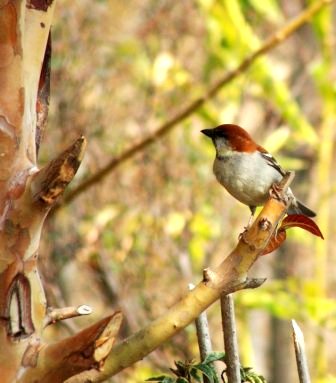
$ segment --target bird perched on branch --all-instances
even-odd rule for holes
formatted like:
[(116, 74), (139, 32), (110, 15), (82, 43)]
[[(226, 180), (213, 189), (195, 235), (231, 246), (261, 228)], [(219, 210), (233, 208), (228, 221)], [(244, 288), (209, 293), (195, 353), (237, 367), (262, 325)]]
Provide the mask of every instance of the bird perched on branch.
[[(216, 150), (216, 155), (213, 166), (214, 173), (219, 183), (234, 197), (241, 202), (249, 207), (253, 216), (257, 206), (264, 205), (269, 197), (269, 191), (274, 183), (279, 183), (286, 173), (276, 161), (272, 155), (267, 152), (264, 148), (257, 144), (243, 128), (233, 124), (224, 124), (215, 128), (202, 130), (202, 133), (211, 138)], [(315, 217), (315, 213), (295, 198), (289, 187), (286, 193), (293, 198), (290, 206), (288, 210), (288, 214), (302, 214), (309, 217)]]

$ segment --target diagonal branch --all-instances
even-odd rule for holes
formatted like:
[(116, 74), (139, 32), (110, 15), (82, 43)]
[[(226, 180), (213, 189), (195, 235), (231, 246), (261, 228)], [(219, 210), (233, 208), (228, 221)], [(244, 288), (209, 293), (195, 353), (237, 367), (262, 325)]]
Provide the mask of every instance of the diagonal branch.
[[(205, 269), (202, 281), (164, 314), (130, 337), (119, 344), (112, 350), (107, 359), (104, 371), (98, 372), (93, 370), (87, 371), (68, 380), (67, 383), (80, 383), (84, 381), (101, 382), (140, 360), (193, 321), (208, 307), (222, 296), (246, 288), (252, 288), (260, 286), (264, 281), (263, 279), (248, 279), (247, 274), (262, 252), (286, 211), (289, 203), (275, 194), (269, 200), (249, 230), (242, 235), (235, 249), (216, 267), (212, 269)], [(285, 180), (289, 179), (290, 175), (285, 175)]]
[[(69, 203), (79, 195), (105, 178), (111, 172), (138, 153), (142, 151), (172, 130), (176, 126), (190, 116), (208, 101), (216, 96), (221, 89), (243, 73), (247, 71), (256, 60), (283, 42), (293, 34), (298, 29), (307, 22), (318, 12), (325, 6), (333, 2), (335, 0), (321, 0), (314, 3), (282, 28), (271, 36), (262, 44), (260, 48), (250, 54), (235, 68), (227, 73), (210, 87), (204, 95), (198, 98), (193, 101), (169, 120), (165, 122), (152, 133), (141, 141), (135, 144), (127, 149), (119, 155), (111, 159), (104, 167), (88, 178), (71, 191), (65, 195), (62, 202), (63, 206)], [(62, 204), (54, 208), (59, 208)]]

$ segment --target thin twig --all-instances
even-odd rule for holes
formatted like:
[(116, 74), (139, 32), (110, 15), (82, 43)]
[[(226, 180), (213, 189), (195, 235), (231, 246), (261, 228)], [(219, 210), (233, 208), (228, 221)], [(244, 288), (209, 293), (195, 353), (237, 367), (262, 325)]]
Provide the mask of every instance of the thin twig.
[[(212, 346), (211, 339), (207, 317), (206, 311), (204, 311), (196, 318), (195, 323), (198, 343), (200, 355), (200, 360), (203, 361), (205, 360), (206, 356), (212, 352)], [(204, 375), (203, 380), (204, 383), (210, 383), (210, 379), (205, 376)], [(195, 287), (193, 284), (189, 284), (189, 290), (191, 290)]]
[(314, 3), (264, 42), (261, 47), (250, 54), (235, 68), (224, 75), (212, 85), (204, 95), (198, 98), (193, 101), (169, 120), (165, 122), (160, 126), (151, 134), (139, 142), (127, 149), (119, 155), (113, 158), (100, 170), (85, 180), (70, 192), (65, 195), (61, 205), (56, 206), (53, 211), (69, 203), (79, 195), (95, 184), (99, 182), (119, 166), (131, 158), (168, 133), (170, 130), (190, 116), (208, 101), (216, 96), (221, 89), (243, 73), (260, 57), (274, 48), (291, 36), (296, 30), (306, 23), (321, 9), (325, 6), (333, 2), (335, 0), (322, 0)]
[(228, 383), (241, 383), (240, 365), (239, 356), (237, 337), (234, 308), (234, 303), (232, 294), (226, 295), (222, 294), (220, 299), (221, 305), (222, 322), (222, 326), (224, 338), (225, 352), (226, 372), (228, 379)]
[(208, 354), (212, 352), (212, 347), (207, 316), (206, 312), (204, 312), (200, 314), (200, 315), (196, 320), (195, 322), (197, 334), (199, 348), (201, 360), (203, 361), (206, 357)]
[(92, 313), (92, 309), (90, 306), (86, 305), (81, 305), (77, 307), (69, 307), (49, 309), (47, 313), (47, 315), (45, 319), (44, 326), (45, 327), (58, 321), (85, 315), (88, 315)]
[(297, 367), (300, 383), (309, 383), (311, 382), (305, 350), (304, 337), (302, 332), (295, 320), (292, 320), (293, 337), (295, 352), (296, 357)]

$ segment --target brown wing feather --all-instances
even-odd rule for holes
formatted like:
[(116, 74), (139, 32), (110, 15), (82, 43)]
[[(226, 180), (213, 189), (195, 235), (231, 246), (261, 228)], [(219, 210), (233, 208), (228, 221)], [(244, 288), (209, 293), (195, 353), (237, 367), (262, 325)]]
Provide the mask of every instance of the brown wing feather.
[(258, 145), (258, 149), (263, 157), (265, 158), (268, 164), (269, 165), (275, 169), (283, 176), (286, 174), (286, 171), (280, 166), (272, 155), (266, 151), (263, 147), (259, 146)]

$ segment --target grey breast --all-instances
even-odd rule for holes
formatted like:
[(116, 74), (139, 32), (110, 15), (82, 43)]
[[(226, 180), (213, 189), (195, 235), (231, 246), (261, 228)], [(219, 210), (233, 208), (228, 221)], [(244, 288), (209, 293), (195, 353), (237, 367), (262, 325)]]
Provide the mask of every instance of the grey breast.
[[(282, 178), (281, 174), (275, 169), (266, 163), (259, 152), (246, 154), (242, 153), (232, 153), (222, 156), (217, 156), (214, 162), (213, 170), (217, 179), (227, 190), (230, 194), (243, 203), (250, 206), (257, 205), (261, 205), (265, 203), (268, 197), (268, 192), (273, 182), (279, 182)], [(261, 168), (263, 173), (263, 177), (260, 176)]]

